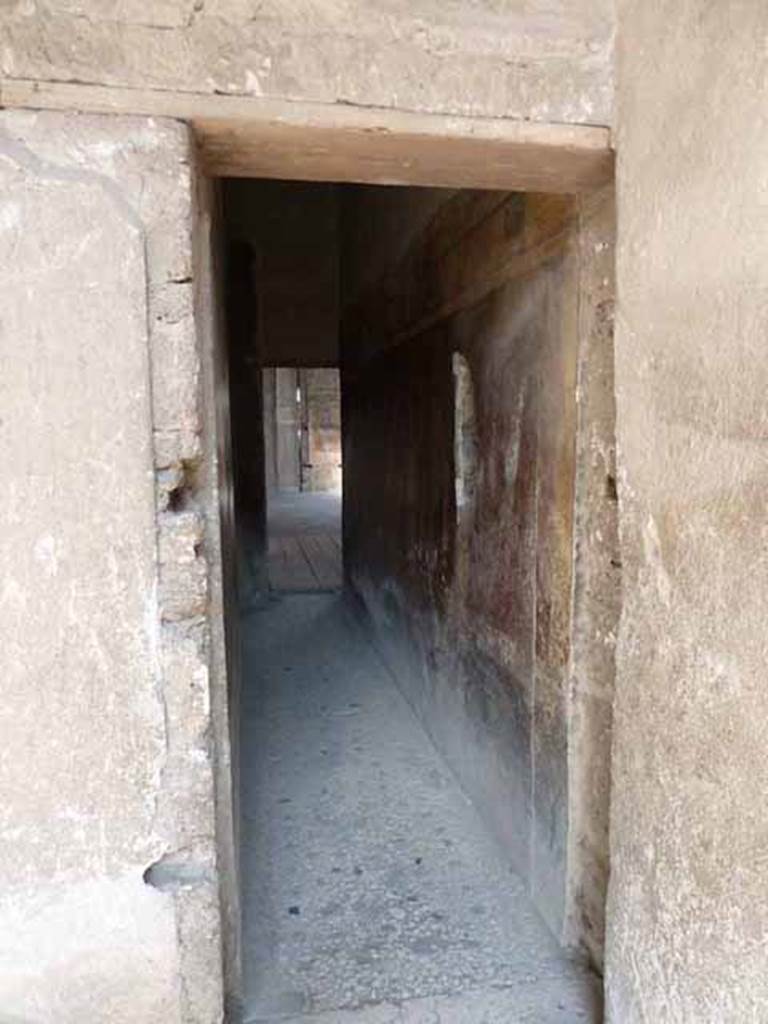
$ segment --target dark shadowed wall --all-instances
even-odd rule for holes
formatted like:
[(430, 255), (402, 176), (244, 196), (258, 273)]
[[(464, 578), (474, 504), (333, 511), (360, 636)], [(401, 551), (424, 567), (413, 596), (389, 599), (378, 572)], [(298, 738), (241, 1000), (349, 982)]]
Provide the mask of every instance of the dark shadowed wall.
[[(342, 343), (345, 481), (344, 514), (346, 572), (376, 626), (379, 641), (418, 714), (499, 837), (552, 929), (568, 943), (581, 943), (600, 961), (607, 862), (607, 787), (597, 802), (583, 799), (603, 771), (610, 738), (610, 718), (586, 738), (575, 730), (574, 652), (613, 643), (583, 587), (574, 587), (586, 571), (575, 530), (578, 438), (596, 422), (577, 401), (577, 380), (582, 380), (588, 339), (610, 354), (611, 330), (596, 339), (580, 305), (597, 301), (592, 289), (595, 254), (612, 245), (609, 195), (592, 207), (574, 197), (358, 188), (342, 197)], [(604, 543), (584, 550), (605, 569), (596, 587), (601, 607), (617, 608), (615, 536), (607, 529)], [(613, 521), (612, 493), (603, 483), (613, 471), (612, 420), (602, 421), (601, 490), (590, 499)], [(612, 686), (612, 659), (591, 672), (590, 685)], [(457, 506), (456, 424), (463, 436), (461, 476), (461, 507)], [(598, 235), (587, 250), (581, 239), (600, 216)]]
[(254, 272), (259, 301), (259, 331), (262, 342), (261, 358), (264, 366), (322, 367), (338, 365), (338, 213), (337, 188), (334, 184), (240, 179), (229, 179), (223, 184), (224, 206), (228, 238), (251, 245), (255, 262)]

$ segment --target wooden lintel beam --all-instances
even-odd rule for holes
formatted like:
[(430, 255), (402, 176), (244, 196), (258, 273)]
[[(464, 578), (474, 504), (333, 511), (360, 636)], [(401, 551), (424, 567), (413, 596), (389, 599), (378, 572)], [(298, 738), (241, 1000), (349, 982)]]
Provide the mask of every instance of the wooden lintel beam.
[(0, 107), (76, 111), (88, 113), (168, 117), (188, 121), (197, 133), (204, 170), (214, 176), (253, 177), (574, 193), (587, 191), (607, 183), (614, 175), (610, 131), (603, 127), (414, 113), (405, 111), (253, 97), (216, 95), (9, 79), (0, 81)]

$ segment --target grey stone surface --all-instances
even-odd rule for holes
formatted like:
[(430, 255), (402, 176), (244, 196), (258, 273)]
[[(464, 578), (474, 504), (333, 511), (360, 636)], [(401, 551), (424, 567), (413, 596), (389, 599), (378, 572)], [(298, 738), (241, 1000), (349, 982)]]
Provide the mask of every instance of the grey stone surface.
[(579, 967), (565, 958), (528, 901), (525, 888), (431, 744), (370, 643), (354, 613), (339, 595), (303, 595), (273, 599), (245, 618), (245, 689), (243, 747), (243, 893), (245, 920), (246, 1020), (389, 1021), (557, 1022), (597, 1020), (595, 987)]
[(612, 187), (581, 200), (579, 238), (579, 350), (577, 380), (576, 476), (574, 502), (574, 574), (569, 699), (568, 786), (568, 869), (564, 934), (567, 943), (577, 942), (587, 949), (595, 965), (602, 965), (609, 863), (610, 764), (616, 644), (621, 596), (621, 557), (619, 544), (615, 454), (614, 327), (615, 202)]
[[(216, 853), (226, 1014), (235, 1020), (241, 992), (241, 942), (238, 843), (239, 821), (238, 757), (240, 672), (236, 582), (236, 555), (227, 356), (224, 339), (223, 306), (222, 242), (219, 198), (217, 183), (197, 175), (195, 192), (193, 277), (195, 286), (195, 313), (198, 332), (200, 368), (200, 392), (201, 460), (195, 471), (197, 506), (205, 510), (203, 548), (208, 568), (207, 640), (210, 671), (210, 715), (216, 815)], [(198, 968), (197, 978), (215, 977), (216, 973)], [(158, 499), (161, 500), (160, 471), (158, 475)]]
[[(0, 921), (0, 1008), (27, 1021), (208, 1024), (220, 1016), (221, 993), (210, 742), (210, 704), (205, 607), (205, 564), (196, 548), (197, 514), (163, 512), (164, 538), (158, 547), (157, 507), (165, 504), (163, 480), (155, 487), (155, 467), (181, 477), (200, 450), (195, 322), (188, 298), (192, 245), (192, 147), (188, 129), (176, 122), (7, 112), (0, 115), (0, 258), (6, 285), (2, 318), (1, 545), (3, 679), (2, 763), (4, 796)], [(199, 883), (175, 894), (144, 884), (144, 870), (168, 855), (195, 866)]]
[(320, 531), (330, 533), (341, 540), (341, 494), (331, 492), (296, 492), (273, 493), (268, 496), (268, 525), (270, 537), (281, 538), (293, 538), (309, 532)]
[(166, 0), (162, 3), (73, 0), (52, 5), (36, 0), (12, 0), (6, 7), (0, 31), (0, 73), (6, 77), (81, 82), (163, 90), (170, 89), (392, 107), (401, 109), (596, 124), (611, 123), (613, 4), (607, 0), (515, 0), (509, 3), (482, 0), (454, 3), (426, 0), (414, 5), (370, 0), (274, 0), (256, 5), (245, 0)]
[(768, 847), (768, 717), (766, 713), (766, 503), (768, 499), (766, 356), (768, 329), (768, 273), (766, 48), (768, 8), (764, 3), (702, 4), (696, 1), (622, 0), (620, 7), (616, 380), (620, 515), (624, 601), (618, 645), (612, 776), (611, 865), (607, 945), (608, 1020), (613, 1024), (719, 1024), (724, 1021), (757, 1024), (768, 1019), (766, 863)]
[(580, 1024), (599, 1019), (598, 999), (579, 981), (564, 985), (562, 979), (552, 981), (536, 978), (509, 988), (487, 989), (462, 993), (457, 995), (448, 994), (396, 1002), (388, 1002), (362, 1008), (299, 1016), (283, 1019), (283, 1024), (387, 1024)]

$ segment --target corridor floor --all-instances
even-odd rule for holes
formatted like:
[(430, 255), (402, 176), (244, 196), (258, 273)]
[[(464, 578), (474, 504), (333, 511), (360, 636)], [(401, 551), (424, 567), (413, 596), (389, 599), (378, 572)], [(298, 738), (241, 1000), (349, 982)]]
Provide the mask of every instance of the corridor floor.
[(270, 494), (268, 504), (268, 570), (270, 589), (280, 592), (305, 592), (339, 589), (342, 581), (341, 532), (341, 495), (337, 493), (287, 491)]
[(242, 733), (244, 958), (246, 978), (246, 1022), (279, 1021), (296, 1024), (568, 1024), (598, 1021), (597, 989), (592, 978), (563, 956), (527, 901), (525, 891), (430, 742), (368, 640), (363, 626), (341, 594), (276, 595), (244, 619), (245, 688)]

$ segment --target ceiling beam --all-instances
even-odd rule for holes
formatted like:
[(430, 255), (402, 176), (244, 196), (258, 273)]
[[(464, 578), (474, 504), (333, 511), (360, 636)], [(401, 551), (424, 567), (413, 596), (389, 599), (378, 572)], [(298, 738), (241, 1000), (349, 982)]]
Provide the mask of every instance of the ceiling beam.
[(211, 176), (252, 177), (407, 185), (423, 185), (566, 193), (585, 192), (609, 182), (614, 172), (610, 130), (606, 127), (428, 114), (389, 109), (244, 97), (8, 79), (0, 81), (0, 107), (179, 118), (191, 124), (198, 138), (203, 168)]

